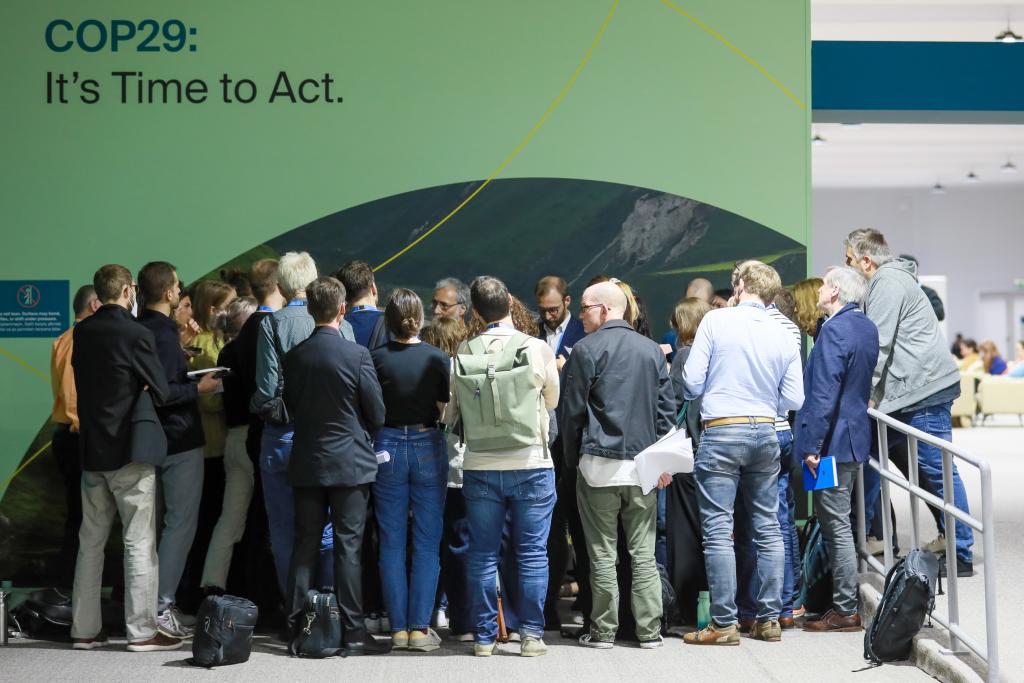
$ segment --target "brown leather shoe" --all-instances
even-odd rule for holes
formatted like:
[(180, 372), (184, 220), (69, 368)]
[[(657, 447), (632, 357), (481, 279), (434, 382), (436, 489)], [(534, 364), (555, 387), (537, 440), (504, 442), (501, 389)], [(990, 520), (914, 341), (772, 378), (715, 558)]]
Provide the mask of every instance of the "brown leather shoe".
[(768, 642), (779, 642), (781, 639), (781, 628), (778, 620), (768, 620), (764, 621), (757, 621), (754, 626), (751, 632), (751, 637), (758, 640), (762, 640)]
[(857, 612), (851, 615), (842, 615), (830, 609), (821, 619), (813, 621), (805, 621), (802, 628), (806, 631), (815, 632), (854, 632), (863, 630), (860, 616)]
[(750, 633), (754, 626), (756, 622), (756, 620), (752, 618), (747, 619), (738, 619), (738, 626), (739, 632), (745, 634)]
[(787, 630), (795, 628), (795, 620), (793, 616), (780, 616), (778, 620), (780, 625), (783, 630)]

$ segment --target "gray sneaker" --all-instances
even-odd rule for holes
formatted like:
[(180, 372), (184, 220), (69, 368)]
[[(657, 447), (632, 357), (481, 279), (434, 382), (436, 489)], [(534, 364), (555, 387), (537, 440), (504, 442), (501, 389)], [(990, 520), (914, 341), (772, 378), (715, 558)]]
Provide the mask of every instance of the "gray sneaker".
[(439, 649), (442, 641), (440, 637), (432, 628), (428, 628), (426, 634), (418, 630), (410, 631), (408, 641), (408, 649), (412, 651), (427, 652)]
[(190, 629), (194, 629), (196, 622), (196, 617), (185, 613), (178, 608), (177, 605), (172, 605), (170, 609), (174, 616), (177, 623), (186, 628)]
[(167, 609), (157, 615), (157, 627), (159, 632), (168, 637), (174, 639), (182, 639), (191, 637), (193, 630), (181, 624), (178, 620), (173, 609)]
[(542, 639), (527, 635), (522, 638), (520, 655), (523, 657), (535, 657), (547, 654), (547, 647)]
[(640, 642), (640, 649), (653, 649), (662, 647), (663, 643), (663, 638), (659, 635), (652, 639), (642, 640)]

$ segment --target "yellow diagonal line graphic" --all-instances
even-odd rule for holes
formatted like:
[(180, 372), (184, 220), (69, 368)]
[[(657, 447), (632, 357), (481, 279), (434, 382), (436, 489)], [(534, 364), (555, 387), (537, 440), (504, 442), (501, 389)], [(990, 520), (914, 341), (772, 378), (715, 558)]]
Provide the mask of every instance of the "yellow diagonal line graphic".
[(661, 3), (688, 19), (708, 34), (725, 45), (758, 71), (781, 91), (800, 108), (806, 110), (808, 105), (800, 99), (788, 88), (751, 57), (717, 31), (694, 16), (681, 8), (670, 0), (660, 0)]
[(25, 368), (45, 381), (49, 382), (50, 378), (48, 374), (36, 368), (32, 365), (18, 356), (0, 346), (0, 355), (3, 355)]
[(24, 470), (39, 456), (52, 445), (52, 441), (46, 443), (32, 455), (5, 480), (0, 486), (0, 490), (5, 490), (10, 483)]
[(519, 144), (484, 181), (464, 200), (443, 218), (423, 234), (386, 260), (374, 268), (375, 271), (385, 267), (417, 245), (440, 228), (468, 204), (494, 180), (515, 158), (530, 141), (546, 122), (559, 105), (589, 61), (593, 52), (604, 34), (616, 11), (620, 0), (615, 0), (600, 27), (597, 34), (573, 73), (556, 97), (538, 120)]

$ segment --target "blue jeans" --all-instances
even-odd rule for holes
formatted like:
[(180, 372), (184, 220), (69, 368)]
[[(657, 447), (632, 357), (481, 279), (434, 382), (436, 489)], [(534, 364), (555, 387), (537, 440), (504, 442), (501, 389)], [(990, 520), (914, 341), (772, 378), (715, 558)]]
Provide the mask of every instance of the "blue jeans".
[(718, 626), (729, 626), (737, 622), (736, 589), (736, 555), (733, 542), (734, 505), (739, 496), (749, 516), (757, 557), (758, 590), (756, 618), (761, 621), (777, 619), (781, 611), (781, 595), (784, 576), (785, 552), (777, 514), (779, 502), (778, 483), (780, 452), (774, 425), (768, 422), (714, 427), (705, 430), (698, 449), (695, 470), (705, 549), (705, 560), (711, 596), (711, 617)]
[[(952, 401), (910, 412), (894, 413), (892, 417), (937, 438), (950, 441), (952, 437), (951, 410)], [(942, 499), (944, 493), (941, 450), (933, 446), (918, 441), (918, 470), (920, 486)], [(973, 562), (973, 531), (971, 527), (957, 520), (955, 526), (957, 558), (963, 562)], [(875, 502), (878, 498), (880, 490), (880, 478), (867, 466), (865, 470), (866, 523), (870, 527), (875, 511)], [(969, 505), (965, 488), (954, 461), (952, 476), (954, 490), (953, 501), (957, 508), (969, 513)], [(902, 434), (889, 430), (888, 443), (890, 450), (906, 440)], [(937, 518), (938, 530), (945, 534), (945, 517), (940, 514)], [(888, 510), (881, 513), (888, 514)]]
[[(407, 433), (402, 429), (383, 427), (377, 435), (375, 445), (378, 451), (387, 451), (392, 459), (380, 464), (373, 490), (380, 543), (379, 566), (383, 598), (393, 632), (428, 628), (435, 599), (440, 568), (440, 551), (448, 470), (447, 451), (443, 433), (437, 430)], [(412, 513), (412, 554), (411, 573), (407, 572), (406, 552), (410, 509)]]
[(497, 611), (496, 574), (506, 514), (512, 515), (508, 551), (513, 555), (518, 564), (519, 586), (514, 598), (513, 608), (519, 619), (518, 627), (520, 635), (542, 638), (545, 624), (544, 609), (548, 578), (547, 540), (555, 498), (554, 471), (548, 467), (534, 470), (486, 471), (465, 470), (463, 493), (466, 501), (469, 526), (469, 550), (468, 573), (476, 643), (492, 644), (497, 636)]
[[(777, 515), (783, 542), (785, 563), (781, 597), (781, 616), (791, 616), (799, 601), (800, 585), (802, 581), (802, 559), (800, 555), (799, 539), (795, 522), (795, 504), (790, 489), (790, 472), (783, 466), (778, 477), (778, 491), (779, 501)], [(737, 573), (737, 595), (736, 599), (739, 619), (750, 619), (756, 616), (756, 603), (759, 584), (757, 573), (757, 555), (750, 528), (750, 518), (741, 500), (737, 500), (735, 514), (735, 534)], [(793, 446), (793, 434), (790, 429), (777, 432), (780, 449), (780, 462), (790, 462)]]
[[(262, 435), (260, 461), (260, 469), (272, 552), (279, 587), (282, 596), (289, 596), (287, 583), (290, 569), (294, 542), (294, 494), (288, 479), (288, 465), (292, 448), (294, 426), (290, 425), (281, 426), (266, 423)], [(333, 530), (329, 521), (325, 526), (321, 543), (317, 586), (333, 586)]]

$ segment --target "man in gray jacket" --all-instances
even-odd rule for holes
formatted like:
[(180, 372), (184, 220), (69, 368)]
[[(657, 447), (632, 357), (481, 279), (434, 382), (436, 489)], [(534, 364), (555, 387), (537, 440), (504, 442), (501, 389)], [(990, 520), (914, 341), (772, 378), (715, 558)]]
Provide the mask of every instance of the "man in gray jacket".
[[(590, 632), (580, 636), (582, 646), (612, 648), (618, 627), (617, 531), (620, 518), (632, 564), (632, 608), (641, 648), (661, 646), (661, 586), (654, 555), (657, 509), (657, 492), (642, 493), (634, 462), (635, 456), (671, 429), (674, 415), (674, 397), (664, 354), (656, 343), (635, 332), (624, 319), (626, 296), (614, 282), (593, 284), (581, 297), (580, 316), (588, 336), (577, 342), (565, 367), (560, 422), (566, 468), (579, 467), (576, 492), (591, 565), (592, 608)], [(659, 488), (671, 482), (669, 475), (662, 475)]]
[[(852, 231), (845, 242), (847, 264), (862, 271), (870, 282), (863, 312), (878, 326), (880, 351), (872, 382), (871, 402), (879, 411), (935, 437), (949, 441), (952, 437), (951, 404), (960, 395), (960, 377), (930, 302), (918, 283), (916, 263), (893, 257), (882, 233), (871, 228)], [(918, 442), (918, 466), (921, 485), (941, 499), (944, 488), (941, 450), (933, 446)], [(957, 576), (970, 576), (973, 572), (972, 556), (973, 532), (967, 524), (956, 522)], [(968, 512), (968, 501), (964, 486), (954, 462), (952, 476), (955, 506)], [(943, 546), (944, 516), (936, 515), (941, 538), (928, 547), (941, 552)], [(888, 442), (891, 449), (902, 444), (902, 438), (891, 433)], [(866, 489), (877, 494), (877, 484), (871, 487), (870, 482)], [(873, 500), (868, 500), (868, 509), (873, 510)]]

